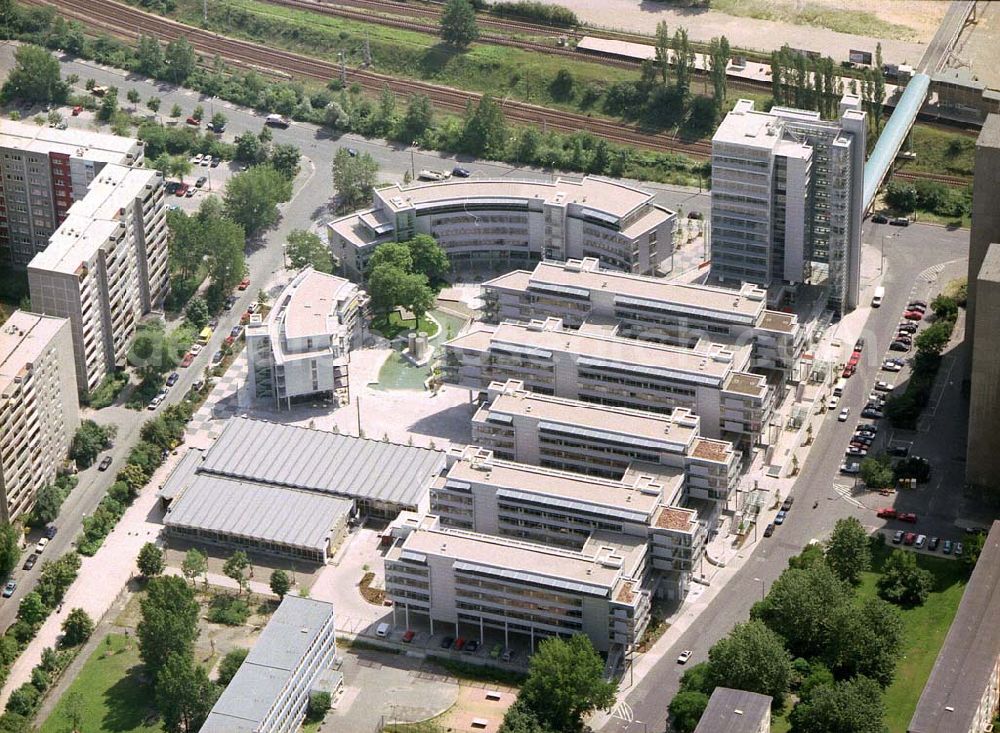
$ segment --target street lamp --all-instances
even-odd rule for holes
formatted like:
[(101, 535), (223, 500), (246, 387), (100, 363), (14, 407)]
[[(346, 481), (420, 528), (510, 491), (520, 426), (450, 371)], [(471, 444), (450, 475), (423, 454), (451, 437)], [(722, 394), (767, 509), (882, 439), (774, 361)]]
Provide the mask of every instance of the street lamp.
[(416, 178), (415, 167), (414, 150), (419, 148), (419, 142), (415, 140), (412, 144), (410, 151), (411, 159), (411, 178), (415, 180)]

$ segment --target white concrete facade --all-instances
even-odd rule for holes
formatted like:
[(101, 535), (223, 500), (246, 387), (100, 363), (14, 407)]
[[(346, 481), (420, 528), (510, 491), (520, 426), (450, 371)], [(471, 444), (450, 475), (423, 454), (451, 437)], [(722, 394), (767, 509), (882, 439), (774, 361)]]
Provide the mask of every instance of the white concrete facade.
[(55, 479), (59, 468), (65, 462), (70, 443), (79, 424), (79, 413), (70, 321), (17, 310), (0, 328), (0, 519), (9, 524), (33, 509), (38, 490)]
[(850, 311), (857, 305), (860, 277), (863, 178), (867, 129), (866, 116), (856, 95), (843, 96), (837, 121), (823, 121), (817, 112), (778, 107), (766, 112), (755, 111), (752, 100), (739, 100), (714, 134), (712, 158), (711, 275), (721, 282), (748, 282), (767, 287), (828, 280), (830, 305), (840, 311)]
[(65, 219), (54, 233), (47, 248), (33, 257), (27, 268), (32, 306), (44, 313), (70, 319), (72, 326), (79, 392), (84, 395), (96, 388), (110, 371), (123, 364), (140, 319), (161, 304), (169, 289), (167, 230), (162, 172), (108, 164), (90, 184), (87, 195), (71, 206)]
[(621, 182), (593, 177), (578, 179), (561, 178), (552, 182), (499, 179), (470, 179), (404, 187), (396, 185), (374, 191), (372, 208), (334, 220), (327, 225), (332, 254), (341, 264), (342, 274), (353, 279), (362, 278), (374, 249), (385, 241), (406, 241), (421, 232), (435, 237), (456, 267), (484, 263), (516, 265), (544, 259), (597, 258), (606, 267), (633, 273), (652, 273), (672, 254), (675, 213), (652, 203), (652, 194)]
[(276, 300), (266, 322), (252, 319), (246, 330), (250, 390), (258, 399), (272, 399), (277, 407), (287, 407), (296, 399), (321, 394), (332, 395), (349, 387), (349, 351), (361, 345), (363, 323), (367, 315), (368, 295), (350, 281), (307, 268), (296, 275)]

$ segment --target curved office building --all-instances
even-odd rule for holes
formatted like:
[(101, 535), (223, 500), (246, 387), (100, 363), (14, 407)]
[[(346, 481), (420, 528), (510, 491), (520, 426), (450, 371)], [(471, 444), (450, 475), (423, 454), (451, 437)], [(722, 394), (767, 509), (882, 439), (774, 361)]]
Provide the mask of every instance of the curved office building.
[(375, 190), (372, 208), (334, 220), (328, 224), (330, 246), (345, 275), (358, 280), (364, 272), (370, 255), (379, 244), (389, 241), (405, 241), (420, 233), (430, 234), (445, 248), (454, 266), (508, 265), (512, 268), (543, 259), (597, 258), (603, 267), (638, 274), (655, 274), (660, 263), (671, 255), (675, 213), (653, 203), (653, 195), (638, 188), (607, 179), (588, 177), (550, 181), (522, 181), (503, 179), (469, 179), (409, 186), (394, 185)]

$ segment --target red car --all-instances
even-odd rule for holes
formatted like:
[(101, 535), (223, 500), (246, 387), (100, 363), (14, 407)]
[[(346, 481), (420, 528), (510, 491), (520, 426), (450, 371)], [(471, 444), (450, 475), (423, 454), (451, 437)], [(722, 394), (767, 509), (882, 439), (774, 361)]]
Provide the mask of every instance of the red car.
[(232, 345), (234, 341), (234, 337), (230, 335), (230, 336), (225, 337), (227, 338), (224, 340), (224, 344), (227, 348), (228, 347)]
[(466, 643), (466, 639), (460, 637), (455, 640), (453, 648), (458, 651), (461, 651), (464, 647)]
[(411, 643), (416, 633), (412, 630), (407, 630), (402, 637), (402, 641), (405, 643)]
[(898, 514), (895, 509), (889, 508), (881, 508), (877, 510), (877, 517), (881, 518), (890, 519), (897, 518)]
[(916, 523), (918, 518), (916, 514), (912, 513), (899, 513), (896, 518), (900, 521), (911, 523)]
[(908, 320), (915, 321), (919, 321), (923, 319), (923, 314), (917, 311), (907, 311), (903, 313), (903, 318)]
[(249, 287), (250, 283), (250, 277), (246, 277), (241, 280), (238, 286), (238, 290), (245, 291)]
[(856, 365), (847, 364), (844, 369), (842, 373), (842, 378), (849, 378), (855, 373), (856, 369)]
[(185, 355), (180, 363), (180, 366), (185, 368), (190, 366), (193, 362), (194, 356), (189, 352), (185, 354)]
[(913, 532), (909, 532), (904, 535), (903, 543), (906, 545), (913, 545), (916, 539), (917, 535)]
[(860, 353), (854, 352), (848, 362), (848, 366), (856, 367), (860, 359)]
[(190, 116), (186, 119), (186, 123), (189, 125), (196, 126), (200, 126), (200, 121)]
[(189, 187), (187, 183), (180, 183), (177, 188), (175, 192), (175, 196), (179, 197), (183, 197), (187, 191)]
[(77, 116), (83, 111), (83, 107), (78, 105), (72, 109), (71, 115), (73, 116)]

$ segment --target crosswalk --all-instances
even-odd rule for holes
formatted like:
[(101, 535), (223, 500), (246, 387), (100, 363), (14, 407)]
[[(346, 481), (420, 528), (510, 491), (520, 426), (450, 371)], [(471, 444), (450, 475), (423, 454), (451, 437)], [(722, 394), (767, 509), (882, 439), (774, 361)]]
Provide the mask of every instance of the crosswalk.
[(632, 709), (626, 701), (622, 700), (612, 711), (612, 717), (616, 717), (627, 723), (633, 722), (634, 718), (634, 714)]
[(919, 275), (920, 279), (928, 283), (932, 283), (936, 281), (938, 276), (943, 270), (946, 263), (941, 263), (925, 270)]
[(862, 502), (852, 497), (853, 489), (853, 485), (847, 485), (834, 483), (833, 487), (834, 491), (844, 500), (853, 505), (859, 508), (863, 508), (864, 506)]

